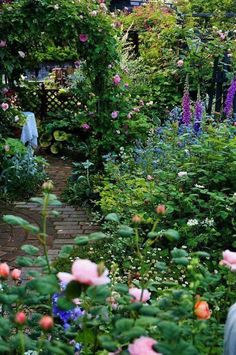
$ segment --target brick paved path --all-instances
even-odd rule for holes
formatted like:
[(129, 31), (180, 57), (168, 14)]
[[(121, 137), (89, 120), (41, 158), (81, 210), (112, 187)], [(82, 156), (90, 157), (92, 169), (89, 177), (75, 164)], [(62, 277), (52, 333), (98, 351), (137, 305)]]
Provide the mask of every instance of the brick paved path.
[[(13, 214), (28, 220), (31, 223), (40, 226), (41, 222), (40, 208), (38, 204), (33, 203), (29, 201), (17, 202), (10, 206), (0, 206), (0, 262), (7, 262), (12, 266), (14, 266), (16, 257), (20, 255), (24, 255), (20, 248), (22, 244), (30, 244), (40, 247), (37, 238), (33, 235), (29, 234), (27, 235), (21, 228), (8, 226), (2, 220), (2, 215), (7, 214)], [(50, 217), (48, 223), (48, 239), (49, 255), (52, 261), (58, 254), (60, 249), (63, 245), (73, 245), (74, 237), (80, 235), (87, 235), (99, 229), (99, 227), (91, 222), (91, 219), (86, 209), (79, 207), (74, 207), (63, 203), (62, 206), (53, 208), (60, 212), (60, 216), (56, 218), (54, 217)], [(52, 157), (51, 156), (46, 159), (50, 164), (47, 170), (49, 177), (53, 182), (55, 187), (53, 192), (59, 197), (65, 187), (67, 179), (70, 175), (71, 171), (71, 163), (58, 158)]]

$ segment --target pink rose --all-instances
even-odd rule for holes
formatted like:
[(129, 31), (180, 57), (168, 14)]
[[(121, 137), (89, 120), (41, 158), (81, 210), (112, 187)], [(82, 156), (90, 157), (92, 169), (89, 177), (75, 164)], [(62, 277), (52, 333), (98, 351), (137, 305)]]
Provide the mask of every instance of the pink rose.
[(116, 119), (119, 115), (119, 111), (114, 111), (111, 113), (111, 117), (114, 119)]
[(236, 252), (232, 252), (228, 250), (225, 250), (223, 253), (223, 258), (220, 262), (220, 265), (225, 265), (231, 269), (231, 271), (236, 272)]
[(4, 40), (0, 40), (0, 48), (2, 48), (6, 47), (6, 41)]
[(184, 61), (182, 60), (178, 60), (177, 62), (177, 66), (180, 67), (182, 67), (184, 65)]
[(130, 288), (129, 291), (129, 293), (132, 297), (132, 302), (141, 302), (145, 303), (150, 299), (151, 293), (146, 289), (141, 290), (143, 289), (134, 288)]
[(141, 336), (141, 337), (135, 340), (134, 341), (132, 344), (130, 344), (128, 348), (130, 355), (162, 355), (153, 350), (153, 345), (157, 344), (157, 341), (151, 337)]
[(58, 273), (58, 277), (62, 282), (67, 283), (68, 283), (73, 280), (77, 281), (83, 284), (96, 286), (106, 284), (110, 282), (110, 280), (108, 276), (108, 270), (106, 269), (102, 270), (99, 270), (99, 265), (96, 264), (86, 259), (79, 259), (74, 262), (72, 266), (72, 274), (62, 272)]
[(88, 41), (88, 35), (86, 34), (80, 34), (79, 38), (81, 42), (85, 43), (86, 42)]
[(50, 316), (44, 315), (46, 316), (43, 316), (39, 322), (40, 327), (44, 330), (47, 331), (51, 329), (52, 327), (53, 329), (54, 323), (53, 318)]
[(10, 273), (10, 269), (7, 263), (1, 263), (0, 266), (0, 277), (2, 278), (6, 278), (8, 277)]
[(113, 82), (115, 85), (119, 85), (120, 81), (121, 83), (121, 78), (117, 73), (113, 78)]
[(1, 106), (2, 110), (5, 111), (9, 108), (9, 104), (7, 103), (2, 103)]
[(136, 107), (132, 109), (134, 110), (132, 111), (136, 112), (140, 112), (140, 109), (137, 107)]
[(147, 180), (150, 181), (154, 180), (153, 176), (149, 175), (147, 175)]
[(21, 270), (17, 269), (15, 269), (11, 272), (11, 276), (13, 280), (19, 280), (21, 276)]

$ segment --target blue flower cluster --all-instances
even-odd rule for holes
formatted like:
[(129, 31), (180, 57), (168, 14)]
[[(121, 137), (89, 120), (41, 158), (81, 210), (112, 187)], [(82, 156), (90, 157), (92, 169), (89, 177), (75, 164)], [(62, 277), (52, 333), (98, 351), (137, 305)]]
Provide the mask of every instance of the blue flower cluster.
[(63, 324), (64, 329), (67, 330), (70, 326), (70, 322), (76, 321), (79, 317), (83, 315), (83, 310), (78, 306), (74, 306), (76, 307), (72, 309), (67, 311), (63, 310), (62, 309), (58, 307), (58, 299), (64, 294), (62, 293), (57, 293), (52, 296), (53, 311), (53, 315), (59, 318)]

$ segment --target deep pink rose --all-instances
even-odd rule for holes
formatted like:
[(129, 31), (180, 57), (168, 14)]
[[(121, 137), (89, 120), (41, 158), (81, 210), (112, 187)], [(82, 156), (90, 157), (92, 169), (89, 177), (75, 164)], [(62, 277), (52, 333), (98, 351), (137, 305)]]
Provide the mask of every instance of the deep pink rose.
[(143, 289), (134, 288), (130, 288), (129, 291), (129, 293), (132, 297), (132, 302), (141, 302), (146, 303), (150, 298), (151, 294), (147, 289), (141, 290)]
[(81, 128), (85, 131), (91, 130), (89, 129), (91, 128), (89, 124), (85, 123), (81, 125)]
[(231, 271), (236, 272), (236, 252), (232, 252), (229, 250), (225, 250), (223, 253), (223, 258), (220, 262), (220, 265), (225, 265), (231, 269)]
[(150, 337), (141, 336), (141, 337), (135, 340), (134, 341), (132, 344), (130, 344), (128, 348), (130, 355), (162, 355), (153, 350), (153, 345), (157, 344), (157, 341), (154, 339)]
[(117, 73), (113, 78), (113, 82), (115, 85), (119, 85), (120, 81), (121, 83), (121, 78)]
[(88, 41), (88, 35), (86, 34), (80, 34), (79, 38), (81, 42), (85, 43), (86, 42)]
[(72, 266), (72, 274), (62, 272), (58, 273), (58, 277), (62, 282), (67, 284), (68, 283), (73, 280), (77, 281), (83, 284), (90, 285), (94, 285), (94, 286), (106, 284), (110, 282), (110, 280), (108, 276), (108, 271), (106, 268), (101, 274), (99, 271), (99, 265), (96, 264), (86, 259), (79, 259), (74, 262)]

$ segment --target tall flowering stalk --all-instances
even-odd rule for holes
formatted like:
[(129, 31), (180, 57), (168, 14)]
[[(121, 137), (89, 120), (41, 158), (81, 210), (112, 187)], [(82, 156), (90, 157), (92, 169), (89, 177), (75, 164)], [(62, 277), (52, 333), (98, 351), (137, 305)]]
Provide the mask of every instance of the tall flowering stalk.
[(201, 125), (201, 123), (203, 115), (203, 106), (201, 100), (200, 94), (200, 90), (199, 88), (198, 93), (197, 100), (195, 104), (194, 119), (194, 129), (196, 133), (198, 133), (200, 129)]
[(188, 77), (186, 80), (185, 86), (184, 93), (182, 101), (182, 111), (183, 109), (182, 120), (183, 124), (188, 125), (190, 124), (191, 118), (191, 103), (190, 99), (189, 90)]
[(225, 103), (224, 112), (227, 118), (230, 116), (232, 110), (234, 98), (236, 93), (236, 76), (232, 81), (227, 93), (227, 95)]

